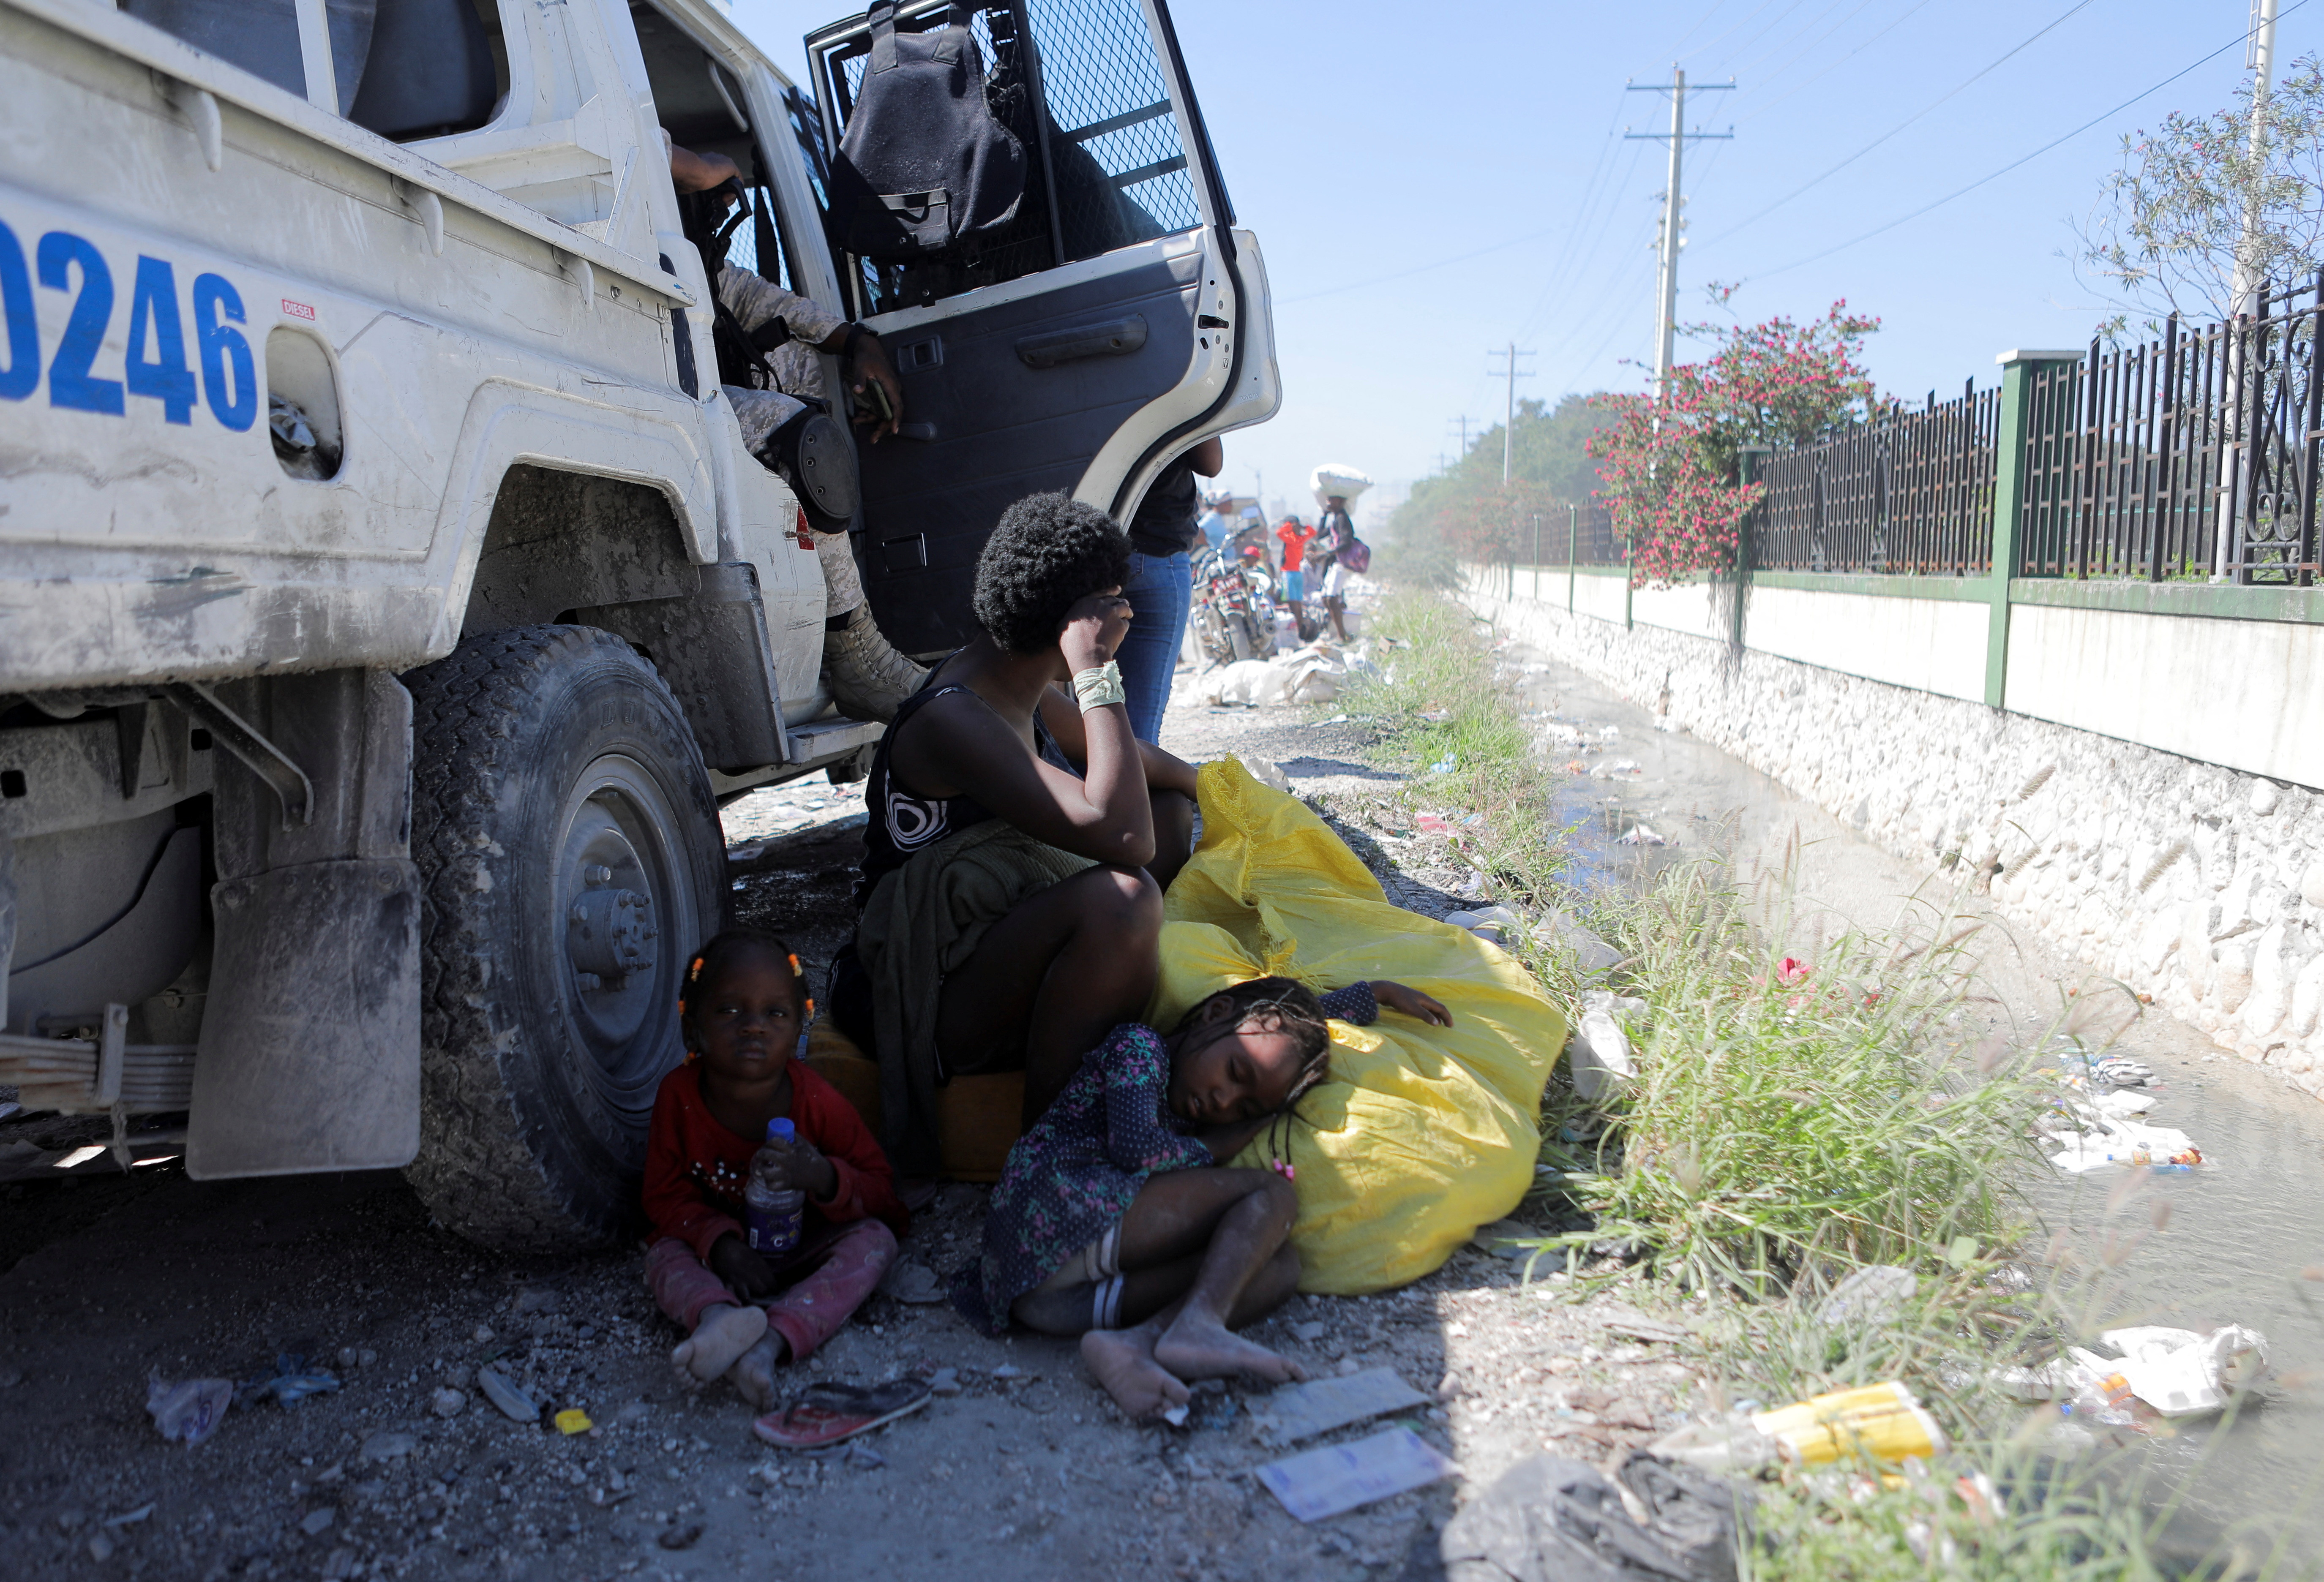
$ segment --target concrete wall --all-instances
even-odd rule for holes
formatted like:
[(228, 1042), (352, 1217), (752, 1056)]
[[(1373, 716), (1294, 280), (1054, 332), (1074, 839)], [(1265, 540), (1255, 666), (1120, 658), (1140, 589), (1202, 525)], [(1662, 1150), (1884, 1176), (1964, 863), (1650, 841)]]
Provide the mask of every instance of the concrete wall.
[(2005, 705), (2020, 713), (2311, 787), (2324, 787), (2324, 627), (2280, 621), (2208, 619), (2019, 603), (2011, 610)]
[[(1674, 721), (1831, 811), (1887, 850), (1987, 886), (1998, 910), (2313, 1095), (2324, 1098), (2324, 795), (2194, 755), (2309, 766), (2324, 739), (2324, 688), (2314, 685), (2314, 630), (2284, 624), (2014, 605), (2006, 711), (1978, 703), (1989, 605), (1975, 602), (1753, 588), (1746, 607), (1747, 648), (1685, 626), (1684, 598), (1710, 602), (1700, 588), (1661, 596), (1669, 625), (1567, 614), (1561, 574), (1545, 574), (1555, 601), (1505, 598), (1506, 582), (1472, 584), (1470, 604), (1506, 630), (1651, 706), (1667, 681)], [(2324, 785), (2324, 769), (2307, 768), (2300, 779)]]

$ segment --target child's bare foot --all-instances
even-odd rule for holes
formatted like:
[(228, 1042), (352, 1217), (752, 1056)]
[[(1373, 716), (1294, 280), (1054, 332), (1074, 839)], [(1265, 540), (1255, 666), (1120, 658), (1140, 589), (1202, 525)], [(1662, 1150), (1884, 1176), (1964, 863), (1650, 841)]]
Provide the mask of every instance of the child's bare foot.
[(724, 1376), (756, 1412), (765, 1412), (773, 1407), (779, 1389), (774, 1371), (788, 1357), (788, 1344), (779, 1331), (770, 1330), (726, 1369)]
[(1080, 1339), (1083, 1358), (1101, 1384), (1131, 1419), (1139, 1421), (1191, 1399), (1187, 1386), (1156, 1360), (1154, 1330), (1147, 1325), (1125, 1330), (1089, 1330)]
[(717, 1378), (762, 1338), (768, 1329), (765, 1311), (754, 1305), (719, 1304), (706, 1310), (691, 1337), (673, 1349), (672, 1359), (694, 1379), (705, 1383)]
[(1280, 1384), (1305, 1379), (1305, 1372), (1299, 1365), (1265, 1347), (1237, 1336), (1216, 1320), (1188, 1311), (1182, 1311), (1153, 1347), (1154, 1360), (1171, 1374), (1185, 1379), (1243, 1376)]

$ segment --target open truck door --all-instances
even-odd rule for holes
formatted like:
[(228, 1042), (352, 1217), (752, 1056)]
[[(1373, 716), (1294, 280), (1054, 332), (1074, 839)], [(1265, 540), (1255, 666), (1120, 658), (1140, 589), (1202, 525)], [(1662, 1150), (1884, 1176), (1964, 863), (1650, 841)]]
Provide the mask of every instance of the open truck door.
[[(1026, 149), (1026, 181), (1014, 220), (982, 240), (904, 263), (847, 253), (843, 226), (827, 226), (849, 310), (881, 334), (906, 390), (901, 435), (859, 447), (863, 487), (859, 543), (867, 593), (881, 628), (899, 649), (925, 655), (953, 648), (976, 632), (969, 602), (976, 556), (1004, 508), (1031, 492), (1063, 491), (1126, 522), (1162, 469), (1202, 438), (1271, 417), (1280, 400), (1264, 268), (1254, 236), (1238, 229), (1164, 0), (917, 0), (893, 9), (899, 33), (923, 32), (964, 22), (982, 61), (991, 111)], [(872, 64), (872, 24), (862, 16), (821, 28), (807, 40), (826, 161), (836, 156)]]

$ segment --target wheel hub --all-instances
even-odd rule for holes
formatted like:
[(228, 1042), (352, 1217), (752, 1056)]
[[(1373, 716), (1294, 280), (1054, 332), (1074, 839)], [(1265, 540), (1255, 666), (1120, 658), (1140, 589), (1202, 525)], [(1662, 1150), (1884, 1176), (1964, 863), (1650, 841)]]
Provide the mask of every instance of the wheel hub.
[(610, 869), (593, 863), (582, 893), (568, 912), (567, 951), (580, 987), (621, 989), (632, 972), (650, 972), (655, 963), (654, 942), (659, 931), (652, 926), (650, 898), (632, 890), (610, 886)]
[(671, 961), (659, 943), (670, 919), (687, 915), (672, 832), (679, 827), (676, 814), (652, 778), (625, 755), (607, 754), (584, 770), (561, 816), (551, 915), (563, 931), (566, 1005), (576, 1043), (586, 1051), (611, 1098), (647, 1105), (663, 1066), (664, 1026), (672, 999)]

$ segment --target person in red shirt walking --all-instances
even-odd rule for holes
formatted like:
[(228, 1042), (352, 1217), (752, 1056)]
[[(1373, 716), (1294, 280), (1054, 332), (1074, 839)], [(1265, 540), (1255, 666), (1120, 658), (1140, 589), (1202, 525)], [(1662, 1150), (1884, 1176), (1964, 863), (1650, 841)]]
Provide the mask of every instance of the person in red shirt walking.
[(1303, 524), (1296, 516), (1288, 516), (1279, 524), (1275, 534), (1282, 545), (1281, 558), (1284, 600), (1303, 629), (1306, 623), (1302, 604), (1304, 597), (1304, 560), (1305, 547), (1316, 536), (1316, 529)]
[[(662, 1311), (689, 1332), (672, 1357), (697, 1380), (724, 1376), (760, 1412), (773, 1404), (776, 1366), (808, 1356), (866, 1301), (896, 1255), (897, 1236), (909, 1226), (886, 1156), (849, 1101), (797, 1058), (813, 1007), (796, 957), (780, 940), (757, 930), (735, 929), (715, 935), (689, 963), (678, 1007), (689, 1055), (659, 1086), (650, 1128), (642, 1200), (655, 1236), (645, 1266), (647, 1282)], [(798, 1246), (780, 1258), (753, 1251), (744, 1237), (744, 1189), (772, 1119), (791, 1120), (796, 1138), (789, 1150), (770, 1149), (759, 1169), (771, 1186), (804, 1192), (807, 1203)]]

